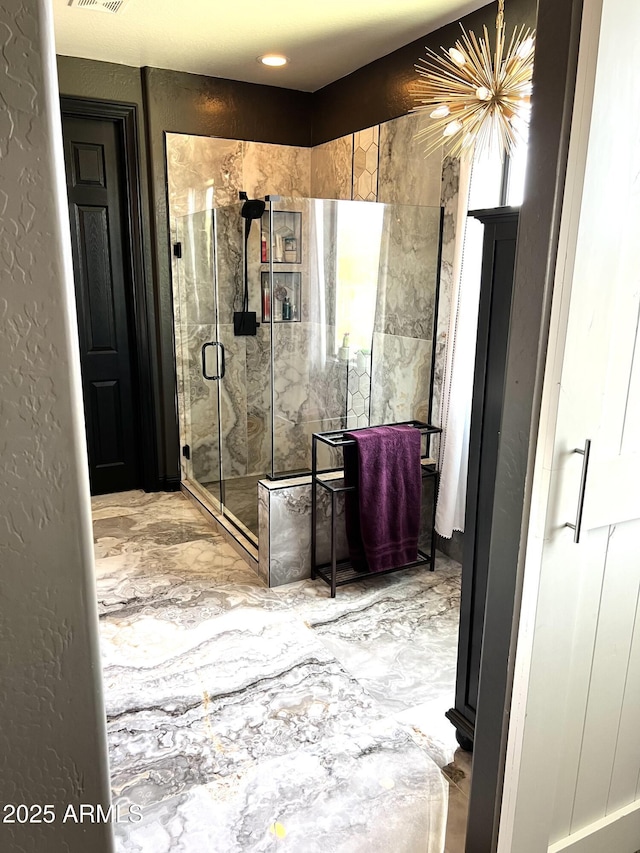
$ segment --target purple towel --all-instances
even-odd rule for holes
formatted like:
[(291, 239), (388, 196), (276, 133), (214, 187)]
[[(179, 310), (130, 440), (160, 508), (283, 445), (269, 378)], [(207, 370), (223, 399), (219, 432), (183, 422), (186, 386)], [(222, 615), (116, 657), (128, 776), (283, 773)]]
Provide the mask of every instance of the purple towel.
[(357, 571), (380, 571), (401, 566), (417, 560), (421, 502), (421, 434), (418, 429), (408, 426), (379, 426), (345, 433), (345, 437), (355, 440), (355, 445), (347, 445), (344, 449), (345, 484), (357, 486), (357, 492), (346, 492), (346, 527), (351, 563)]

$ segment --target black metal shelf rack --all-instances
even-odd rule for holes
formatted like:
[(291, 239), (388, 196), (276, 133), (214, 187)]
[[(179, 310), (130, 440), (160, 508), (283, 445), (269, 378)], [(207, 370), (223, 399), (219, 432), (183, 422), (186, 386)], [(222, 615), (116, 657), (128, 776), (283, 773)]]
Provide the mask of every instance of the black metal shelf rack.
[[(435, 564), (435, 537), (434, 533), (435, 521), (436, 499), (440, 474), (434, 461), (430, 457), (431, 436), (441, 433), (441, 429), (417, 420), (396, 423), (392, 426), (411, 426), (419, 430), (426, 439), (425, 453), (422, 457), (422, 479), (432, 479), (434, 483), (431, 525), (431, 544), (428, 554), (418, 548), (418, 559), (410, 563), (374, 573), (356, 571), (348, 560), (337, 560), (337, 538), (336, 503), (338, 494), (355, 491), (355, 486), (346, 485), (339, 468), (318, 470), (318, 442), (334, 448), (339, 448), (356, 443), (352, 439), (345, 438), (345, 434), (359, 431), (355, 429), (349, 429), (316, 433), (312, 434), (312, 510), (311, 573), (312, 579), (319, 577), (330, 586), (332, 599), (336, 596), (337, 587), (376, 576), (425, 565), (433, 572)], [(319, 564), (317, 560), (317, 489), (318, 485), (330, 493), (331, 511), (330, 562)]]

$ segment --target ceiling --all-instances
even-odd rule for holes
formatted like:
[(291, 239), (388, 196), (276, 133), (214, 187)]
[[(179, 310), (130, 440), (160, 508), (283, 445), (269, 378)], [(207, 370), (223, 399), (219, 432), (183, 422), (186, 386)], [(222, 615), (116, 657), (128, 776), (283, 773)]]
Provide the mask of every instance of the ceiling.
[[(68, 5), (68, 0), (53, 0), (57, 53), (135, 66), (151, 66), (309, 91), (313, 91), (485, 4), (487, 0), (299, 0), (295, 4), (288, 0), (131, 0), (116, 14)], [(291, 59), (285, 68), (266, 68), (255, 60), (267, 52), (283, 53)]]

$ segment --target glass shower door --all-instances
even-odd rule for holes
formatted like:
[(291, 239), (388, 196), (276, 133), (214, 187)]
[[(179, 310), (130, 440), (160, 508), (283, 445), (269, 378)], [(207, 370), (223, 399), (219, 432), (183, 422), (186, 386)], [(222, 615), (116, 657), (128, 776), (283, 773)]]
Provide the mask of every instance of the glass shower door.
[(215, 208), (217, 304), (218, 308), (218, 340), (225, 349), (225, 377), (219, 382), (220, 402), (220, 428), (221, 492), (224, 515), (248, 538), (257, 544), (258, 530), (258, 481), (266, 476), (269, 470), (271, 438), (270, 433), (270, 324), (263, 322), (261, 299), (261, 284), (266, 266), (262, 263), (260, 219), (252, 222), (246, 246), (247, 296), (248, 312), (255, 312), (258, 325), (255, 335), (235, 334), (234, 321), (243, 310), (245, 282), (245, 221), (241, 213), (243, 206), (242, 202)]
[(217, 512), (222, 510), (221, 478), (219, 386), (225, 371), (225, 355), (218, 338), (217, 305), (215, 283), (214, 211), (208, 210), (181, 217), (177, 220), (177, 242), (181, 248), (176, 263), (178, 289), (176, 335), (177, 372), (179, 386), (183, 471), (194, 490), (209, 500)]

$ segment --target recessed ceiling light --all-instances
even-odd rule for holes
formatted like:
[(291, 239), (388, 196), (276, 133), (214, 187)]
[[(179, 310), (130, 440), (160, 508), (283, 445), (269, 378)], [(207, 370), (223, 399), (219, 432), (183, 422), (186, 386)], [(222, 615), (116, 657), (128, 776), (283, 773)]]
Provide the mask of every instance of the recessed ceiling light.
[(258, 61), (265, 65), (272, 67), (280, 67), (286, 65), (289, 61), (287, 57), (283, 55), (279, 54), (267, 54), (262, 56), (258, 57)]

